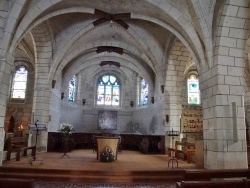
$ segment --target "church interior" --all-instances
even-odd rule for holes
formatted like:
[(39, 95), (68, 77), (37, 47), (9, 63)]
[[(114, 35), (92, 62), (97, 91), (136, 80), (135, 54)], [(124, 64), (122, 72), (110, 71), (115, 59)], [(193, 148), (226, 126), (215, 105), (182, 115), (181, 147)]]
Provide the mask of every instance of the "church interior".
[[(157, 165), (158, 169), (146, 169), (152, 177), (130, 180), (138, 183), (149, 182), (168, 182), (173, 171), (177, 174), (172, 179), (172, 187), (192, 187), (188, 181), (195, 180), (209, 186), (213, 178), (245, 177), (244, 182), (240, 180), (230, 180), (231, 185), (250, 185), (248, 171), (250, 155), (249, 129), (250, 111), (250, 0), (97, 0), (0, 0), (0, 127), (0, 185), (8, 177), (25, 179), (21, 173), (26, 171), (23, 164), (31, 156), (26, 169), (35, 169), (50, 156), (60, 156), (53, 162), (60, 170), (60, 157), (68, 160), (66, 166), (76, 162), (70, 156), (78, 157), (78, 152), (82, 151), (81, 157), (86, 159), (93, 158), (97, 169), (107, 165), (112, 169), (122, 159), (129, 161), (130, 152), (145, 157), (137, 162), (144, 161), (148, 165), (156, 159), (145, 159), (156, 155), (160, 160), (164, 159), (165, 175), (158, 174), (162, 179), (154, 179), (162, 165)], [(3, 171), (13, 172), (10, 163), (15, 167), (16, 175), (4, 175)], [(110, 178), (104, 178), (99, 174), (95, 181), (99, 178), (112, 182)], [(187, 185), (176, 183), (178, 181), (186, 181)], [(128, 162), (126, 166), (129, 170), (133, 165)], [(113, 180), (123, 182), (122, 178)], [(191, 171), (180, 171), (191, 168)]]

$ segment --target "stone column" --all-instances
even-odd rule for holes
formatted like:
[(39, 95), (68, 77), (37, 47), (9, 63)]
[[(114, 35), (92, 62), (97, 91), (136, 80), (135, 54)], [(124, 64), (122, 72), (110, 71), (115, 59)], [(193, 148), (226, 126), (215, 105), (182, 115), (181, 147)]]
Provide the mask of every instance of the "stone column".
[(173, 142), (174, 142), (181, 139), (179, 137), (175, 137), (175, 139), (171, 139), (172, 137), (167, 136), (167, 131), (180, 131), (180, 116), (182, 112), (182, 101), (181, 97), (182, 87), (184, 77), (183, 76), (185, 68), (186, 63), (189, 57), (188, 56), (186, 52), (187, 50), (183, 44), (179, 41), (176, 41), (171, 52), (166, 72), (166, 76), (164, 96), (164, 118), (162, 119), (166, 119), (165, 115), (168, 115), (169, 119), (169, 123), (168, 124), (165, 120), (165, 128), (166, 132), (165, 139), (165, 151), (166, 151), (168, 147), (173, 147)]
[(218, 17), (216, 36), (216, 42), (214, 47), (215, 51), (214, 61), (209, 70), (203, 71), (200, 76), (201, 80), (204, 118), (203, 124), (204, 134), (204, 158), (205, 168), (212, 169), (227, 169), (248, 168), (247, 160), (246, 133), (243, 95), (246, 90), (246, 85), (244, 65), (244, 51), (248, 30), (244, 29), (244, 24), (249, 17), (249, 1), (226, 1), (222, 13)]
[(6, 55), (5, 57), (1, 56), (3, 57), (0, 56), (0, 89), (1, 87), (0, 94), (0, 112), (1, 110), (0, 117), (0, 164), (1, 166), (3, 159), (4, 161), (3, 156), (4, 143), (5, 135), (4, 124), (6, 109), (6, 103), (8, 95), (9, 89), (9, 85), (11, 76), (10, 76), (12, 68), (13, 63), (14, 61), (12, 56), (10, 55)]
[[(46, 23), (43, 23), (38, 26), (32, 30), (32, 33), (35, 41), (37, 58), (35, 66), (35, 83), (34, 88), (33, 113), (33, 121), (39, 120), (38, 123), (44, 123), (47, 127), (49, 122), (51, 94), (52, 87), (51, 83), (53, 81), (48, 79), (48, 76), (50, 68), (50, 63), (52, 56), (52, 45), (50, 37)], [(48, 132), (44, 131), (38, 135), (37, 150), (40, 151), (47, 151), (47, 146)], [(32, 137), (32, 142), (34, 145), (36, 135), (34, 130)]]
[(244, 110), (243, 94), (245, 90), (244, 82), (244, 68), (230, 66), (222, 63), (224, 60), (219, 58), (219, 54), (216, 61), (216, 63), (213, 68), (205, 72), (200, 76), (203, 106), (203, 111), (204, 115), (203, 122), (204, 152), (204, 162), (205, 168), (212, 169), (224, 169), (247, 168), (246, 141), (246, 134)]

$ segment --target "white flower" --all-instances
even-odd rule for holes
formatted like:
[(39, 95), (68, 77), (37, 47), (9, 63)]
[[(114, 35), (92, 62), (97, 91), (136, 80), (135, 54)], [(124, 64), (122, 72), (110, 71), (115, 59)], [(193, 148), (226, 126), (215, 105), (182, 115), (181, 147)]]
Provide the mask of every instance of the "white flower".
[(73, 125), (72, 125), (68, 123), (61, 123), (60, 126), (60, 130), (59, 130), (63, 136), (68, 137), (71, 133), (72, 135), (72, 131), (74, 131)]

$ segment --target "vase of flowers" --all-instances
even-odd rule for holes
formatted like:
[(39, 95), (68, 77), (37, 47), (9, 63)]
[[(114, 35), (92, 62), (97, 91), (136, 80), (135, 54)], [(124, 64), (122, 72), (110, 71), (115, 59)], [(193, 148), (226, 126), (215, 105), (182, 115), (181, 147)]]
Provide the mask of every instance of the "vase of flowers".
[(106, 146), (100, 154), (100, 161), (103, 162), (113, 162), (115, 160), (115, 156), (111, 148), (107, 146)]
[(64, 152), (64, 156), (63, 154), (64, 157), (69, 150), (69, 138), (72, 133), (74, 130), (73, 126), (71, 124), (67, 123), (61, 123), (59, 131), (60, 131), (62, 138), (62, 148)]
[(59, 130), (63, 138), (69, 138), (69, 137), (72, 133), (74, 130), (73, 125), (72, 125), (68, 123), (61, 123), (60, 128)]

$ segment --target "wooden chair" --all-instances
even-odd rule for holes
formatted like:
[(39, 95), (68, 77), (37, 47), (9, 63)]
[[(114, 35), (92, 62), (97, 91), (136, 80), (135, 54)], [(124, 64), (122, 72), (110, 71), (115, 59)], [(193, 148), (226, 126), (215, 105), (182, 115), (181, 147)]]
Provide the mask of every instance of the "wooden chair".
[(16, 161), (20, 161), (21, 150), (22, 151), (24, 152), (24, 156), (27, 156), (27, 150), (31, 149), (32, 151), (32, 157), (35, 157), (36, 155), (36, 146), (28, 146), (28, 138), (26, 137), (12, 137), (7, 139), (7, 160), (10, 160), (11, 156), (11, 153), (16, 152)]

